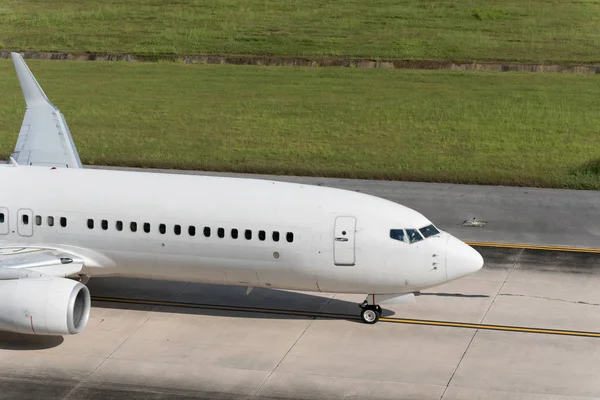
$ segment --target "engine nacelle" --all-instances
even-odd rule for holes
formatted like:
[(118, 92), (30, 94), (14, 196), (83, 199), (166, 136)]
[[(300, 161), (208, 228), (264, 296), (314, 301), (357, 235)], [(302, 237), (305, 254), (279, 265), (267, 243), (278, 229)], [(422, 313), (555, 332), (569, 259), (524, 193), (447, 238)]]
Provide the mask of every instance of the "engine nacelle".
[(81, 283), (70, 279), (53, 277), (0, 280), (0, 330), (19, 333), (45, 335), (65, 335), (76, 334), (82, 331), (88, 323), (91, 306), (91, 298), (88, 288)]

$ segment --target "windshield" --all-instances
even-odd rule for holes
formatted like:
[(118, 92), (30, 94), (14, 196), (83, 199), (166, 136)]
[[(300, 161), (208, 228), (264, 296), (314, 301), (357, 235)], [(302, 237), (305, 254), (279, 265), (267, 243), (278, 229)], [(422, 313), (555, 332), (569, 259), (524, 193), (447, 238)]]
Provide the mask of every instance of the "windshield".
[(440, 232), (432, 225), (430, 225), (423, 228), (419, 229), (420, 233), (422, 234), (424, 238), (427, 238), (434, 235), (440, 234)]
[(433, 225), (429, 225), (419, 229), (390, 229), (390, 238), (407, 243), (414, 243), (422, 240), (426, 238), (440, 234), (440, 231)]
[(418, 230), (414, 229), (406, 229), (406, 231), (409, 243), (414, 243), (424, 239), (423, 238), (419, 233)]
[(414, 243), (423, 240), (423, 236), (419, 232), (419, 230), (415, 229), (405, 229), (407, 230), (399, 229), (390, 229), (390, 238), (407, 243)]
[(390, 232), (390, 237), (393, 239), (405, 242), (407, 241), (405, 237), (405, 233), (403, 229), (391, 229)]

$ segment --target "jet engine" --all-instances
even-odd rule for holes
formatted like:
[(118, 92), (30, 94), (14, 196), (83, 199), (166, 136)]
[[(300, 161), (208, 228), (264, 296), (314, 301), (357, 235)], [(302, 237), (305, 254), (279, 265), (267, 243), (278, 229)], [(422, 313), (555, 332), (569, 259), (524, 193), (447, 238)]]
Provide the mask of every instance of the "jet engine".
[(91, 298), (88, 288), (81, 283), (70, 279), (53, 277), (39, 277), (32, 278), (0, 280), (0, 331), (7, 331), (19, 333), (45, 335), (68, 335), (80, 333), (88, 323), (91, 306)]

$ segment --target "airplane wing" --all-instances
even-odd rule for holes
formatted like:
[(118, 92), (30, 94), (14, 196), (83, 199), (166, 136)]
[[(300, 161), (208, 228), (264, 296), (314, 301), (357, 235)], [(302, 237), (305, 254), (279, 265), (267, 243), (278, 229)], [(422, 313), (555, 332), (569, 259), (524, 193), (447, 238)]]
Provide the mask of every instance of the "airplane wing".
[(73, 141), (64, 116), (49, 100), (19, 53), (12, 52), (11, 55), (26, 102), (26, 110), (14, 152), (11, 156), (18, 164), (76, 168), (81, 168), (82, 166), (78, 153)]
[(77, 257), (61, 251), (51, 250), (42, 248), (24, 247), (0, 248), (0, 280), (30, 278), (45, 276), (62, 277), (68, 277), (76, 274), (81, 271), (84, 265), (83, 261)]

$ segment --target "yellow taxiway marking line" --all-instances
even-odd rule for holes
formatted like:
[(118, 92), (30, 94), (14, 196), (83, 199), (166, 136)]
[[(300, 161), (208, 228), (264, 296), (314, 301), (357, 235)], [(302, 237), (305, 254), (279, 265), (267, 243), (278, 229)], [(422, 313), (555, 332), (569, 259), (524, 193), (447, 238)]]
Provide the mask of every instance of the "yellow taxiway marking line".
[(466, 241), (464, 242), (471, 246), (490, 247), (502, 248), (523, 249), (540, 250), (557, 251), (572, 252), (593, 253), (600, 253), (600, 248), (585, 248), (581, 247), (561, 246), (548, 246), (544, 245), (524, 244), (514, 244), (506, 243), (488, 242)]
[(527, 333), (550, 334), (568, 336), (597, 337), (600, 338), (600, 332), (591, 332), (551, 329), (535, 328), (514, 326), (494, 325), (441, 321), (434, 321), (413, 319), (391, 318), (383, 317), (379, 320), (388, 322), (420, 325), (443, 326), (450, 327), (476, 329), (499, 331), (505, 331)]
[[(190, 303), (134, 299), (103, 297), (92, 297), (93, 301), (135, 304), (200, 309), (233, 311), (252, 312), (285, 315), (332, 318), (341, 319), (350, 319), (357, 320), (361, 318), (357, 315), (337, 314), (305, 311), (301, 311), (234, 306), (228, 306)], [(560, 335), (567, 336), (596, 337), (600, 338), (600, 332), (592, 332), (550, 329), (496, 325), (442, 321), (381, 317), (379, 321), (383, 322), (448, 327), (500, 331)]]

